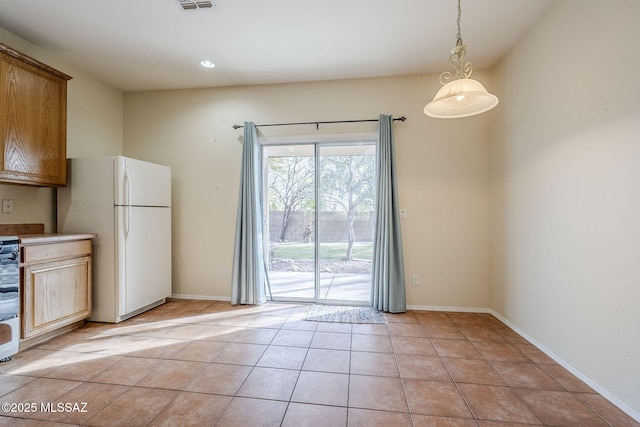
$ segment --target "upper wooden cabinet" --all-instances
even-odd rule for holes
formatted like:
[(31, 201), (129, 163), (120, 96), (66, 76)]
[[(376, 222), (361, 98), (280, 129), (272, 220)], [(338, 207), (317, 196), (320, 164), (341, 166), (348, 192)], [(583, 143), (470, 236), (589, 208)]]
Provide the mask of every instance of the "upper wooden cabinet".
[(41, 186), (64, 186), (66, 181), (66, 110), (67, 82), (71, 77), (17, 51), (0, 43), (0, 147), (0, 181)]

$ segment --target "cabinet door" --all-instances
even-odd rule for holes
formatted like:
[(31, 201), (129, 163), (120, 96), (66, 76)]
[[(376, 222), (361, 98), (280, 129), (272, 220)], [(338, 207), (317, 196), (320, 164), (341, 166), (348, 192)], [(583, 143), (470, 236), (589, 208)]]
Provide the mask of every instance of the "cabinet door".
[(90, 315), (91, 305), (91, 257), (76, 258), (40, 264), (29, 265), (24, 268), (24, 301), (22, 321), (23, 331), (23, 338), (28, 338), (45, 333), (86, 318)]
[(0, 151), (0, 180), (25, 184), (52, 186), (66, 185), (66, 82), (68, 77), (28, 57), (15, 57), (20, 54), (0, 45), (0, 135), (2, 147)]

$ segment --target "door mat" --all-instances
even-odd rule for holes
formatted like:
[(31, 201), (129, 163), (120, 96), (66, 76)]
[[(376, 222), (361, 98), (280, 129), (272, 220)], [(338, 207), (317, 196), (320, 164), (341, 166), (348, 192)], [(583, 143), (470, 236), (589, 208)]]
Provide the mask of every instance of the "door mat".
[(340, 306), (318, 305), (312, 305), (308, 307), (305, 320), (311, 321), (332, 322), (346, 323), (377, 324), (387, 323), (387, 317), (382, 313), (371, 307), (353, 306)]

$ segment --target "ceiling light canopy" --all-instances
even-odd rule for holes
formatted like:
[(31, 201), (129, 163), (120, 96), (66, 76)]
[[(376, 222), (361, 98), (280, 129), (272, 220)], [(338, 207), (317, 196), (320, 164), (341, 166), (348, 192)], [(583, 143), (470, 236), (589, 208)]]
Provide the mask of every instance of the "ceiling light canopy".
[(474, 70), (470, 61), (465, 63), (466, 47), (462, 42), (460, 27), (461, 9), (460, 0), (458, 0), (458, 9), (456, 45), (451, 51), (449, 61), (455, 70), (455, 74), (449, 71), (443, 72), (440, 77), (440, 81), (443, 86), (437, 93), (431, 102), (425, 106), (424, 113), (430, 117), (441, 118), (457, 118), (471, 116), (485, 112), (495, 107), (499, 102), (496, 96), (488, 92), (482, 84), (476, 80), (469, 78)]

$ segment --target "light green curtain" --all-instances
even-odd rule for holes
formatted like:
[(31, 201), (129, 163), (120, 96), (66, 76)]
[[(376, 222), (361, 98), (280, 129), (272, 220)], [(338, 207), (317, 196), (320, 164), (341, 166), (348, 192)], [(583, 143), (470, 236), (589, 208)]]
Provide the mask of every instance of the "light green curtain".
[(256, 127), (253, 122), (245, 122), (242, 154), (241, 177), (236, 226), (236, 230), (232, 274), (232, 289), (231, 304), (257, 304), (266, 301), (264, 290), (265, 272), (263, 258), (262, 233), (263, 216), (262, 211), (260, 166), (261, 158)]
[(373, 251), (372, 280), (372, 306), (378, 310), (393, 313), (406, 312), (406, 297), (404, 271), (402, 243), (397, 186), (397, 176), (395, 168), (395, 156), (393, 132), (393, 118), (389, 115), (380, 115), (379, 122), (379, 133), (377, 155), (377, 183), (376, 206), (376, 221)]

